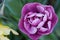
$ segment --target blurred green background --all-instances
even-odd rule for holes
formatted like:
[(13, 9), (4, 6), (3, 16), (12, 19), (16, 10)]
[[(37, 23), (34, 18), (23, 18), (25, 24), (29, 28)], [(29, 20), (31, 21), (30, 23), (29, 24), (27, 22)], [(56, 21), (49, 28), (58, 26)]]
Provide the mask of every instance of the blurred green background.
[[(11, 40), (31, 40), (26, 36), (28, 35), (23, 34), (20, 30), (19, 32), (18, 26), (18, 22), (21, 15), (21, 10), (23, 6), (27, 3), (32, 2), (38, 2), (45, 5), (52, 5), (54, 7), (55, 11), (58, 16), (59, 21), (58, 22), (53, 31), (50, 35), (43, 36), (40, 38), (38, 39), (41, 40), (60, 40), (60, 0), (0, 0), (0, 23), (4, 24), (2, 25), (7, 25), (9, 27), (13, 29), (19, 33), (19, 35), (15, 35), (11, 33), (13, 32), (10, 32), (10, 35), (6, 36)], [(4, 4), (4, 9), (2, 11), (1, 13), (1, 9), (3, 6)], [(2, 12), (3, 12), (3, 13), (2, 14)]]

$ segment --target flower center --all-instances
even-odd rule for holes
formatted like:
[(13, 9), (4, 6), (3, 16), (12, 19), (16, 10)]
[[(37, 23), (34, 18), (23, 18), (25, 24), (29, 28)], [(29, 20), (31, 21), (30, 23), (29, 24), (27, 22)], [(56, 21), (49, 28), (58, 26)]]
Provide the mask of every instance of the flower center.
[(30, 30), (28, 31), (31, 35), (32, 34), (36, 33), (37, 29), (40, 29), (38, 30), (44, 32), (48, 30), (49, 27), (50, 30), (51, 25), (51, 21), (48, 21), (47, 25), (48, 23), (48, 27), (44, 27), (43, 27), (46, 22), (47, 22), (48, 16), (47, 14), (39, 13), (34, 13), (30, 12), (25, 16), (24, 21), (24, 25), (26, 30)]
[(39, 13), (33, 13), (28, 16), (27, 17), (28, 21), (32, 26), (36, 26), (41, 22), (44, 15), (45, 14)]

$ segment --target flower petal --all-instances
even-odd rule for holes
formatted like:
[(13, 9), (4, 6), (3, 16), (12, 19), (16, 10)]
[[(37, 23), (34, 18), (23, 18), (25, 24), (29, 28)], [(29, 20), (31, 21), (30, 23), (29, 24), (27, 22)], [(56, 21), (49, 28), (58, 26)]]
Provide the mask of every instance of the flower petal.
[(36, 2), (34, 3), (29, 3), (25, 5), (24, 6), (22, 9), (22, 17), (26, 16), (24, 15), (26, 14), (28, 14), (26, 13), (33, 11), (31, 12), (36, 12), (37, 11), (36, 6), (41, 4)]
[(40, 31), (44, 32), (48, 30), (47, 28), (41, 27), (39, 31)]
[(39, 6), (38, 4), (37, 9), (39, 12), (43, 12), (44, 11), (44, 7), (43, 6)]
[(0, 40), (11, 40), (9, 39), (8, 38), (3, 36), (4, 35), (1, 36), (0, 34)]
[(27, 31), (31, 34), (35, 34), (37, 32), (37, 28), (35, 27), (30, 27), (32, 28)]
[(13, 34), (18, 35), (19, 35), (19, 33), (12, 29), (9, 30), (11, 30)]
[(40, 22), (37, 27), (37, 28), (41, 28), (44, 24), (43, 20), (42, 22)]
[(30, 18), (36, 15), (35, 13), (32, 14), (27, 17), (28, 18)]
[(21, 17), (20, 21), (19, 19), (19, 24), (18, 24), (20, 31), (26, 34), (29, 34), (26, 30), (24, 26), (24, 19)]
[(40, 21), (37, 17), (36, 19), (32, 21), (32, 25), (37, 25)]
[(30, 25), (25, 23), (24, 21), (24, 26), (26, 30), (27, 31), (31, 34), (35, 34), (37, 32), (37, 28), (35, 27), (31, 27), (30, 29)]
[(24, 27), (28, 32), (30, 25), (28, 23), (24, 22)]
[(49, 20), (50, 19), (51, 21), (52, 17), (52, 13), (50, 12)]
[(30, 18), (30, 22), (34, 21), (33, 20), (33, 18)]
[(47, 20), (47, 15), (45, 14), (43, 18), (43, 21), (46, 22)]
[(36, 15), (37, 17), (41, 17), (45, 15), (44, 14), (38, 13)]
[(4, 29), (3, 30), (3, 34), (5, 35), (9, 35), (10, 33), (10, 29), (8, 28)]
[(49, 17), (49, 12), (45, 10), (45, 14)]
[(51, 26), (51, 21), (48, 21), (48, 27), (50, 30)]

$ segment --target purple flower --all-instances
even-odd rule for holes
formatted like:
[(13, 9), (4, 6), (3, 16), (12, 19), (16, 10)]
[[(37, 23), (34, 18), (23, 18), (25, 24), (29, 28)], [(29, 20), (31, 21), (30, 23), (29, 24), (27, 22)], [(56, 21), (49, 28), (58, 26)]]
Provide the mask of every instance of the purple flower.
[(19, 24), (18, 24), (20, 31), (21, 31), (27, 35), (29, 35), (27, 36), (33, 40), (38, 40), (39, 37), (43, 35), (47, 35), (51, 33), (58, 20), (58, 18), (55, 12), (54, 11), (53, 7), (49, 5), (43, 5), (39, 3), (35, 2), (36, 3), (29, 3), (23, 6), (25, 7), (22, 8), (21, 17), (19, 21)]

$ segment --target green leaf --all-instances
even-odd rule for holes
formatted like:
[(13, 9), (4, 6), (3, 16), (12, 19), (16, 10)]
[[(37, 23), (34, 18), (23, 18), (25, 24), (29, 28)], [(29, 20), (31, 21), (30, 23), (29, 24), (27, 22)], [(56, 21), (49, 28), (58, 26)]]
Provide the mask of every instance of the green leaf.
[(38, 2), (44, 4), (46, 4), (48, 0), (43, 1), (45, 0), (25, 0), (28, 2), (26, 3), (33, 2)]
[(5, 0), (5, 5), (9, 10), (12, 14), (10, 14), (19, 18), (20, 17), (21, 9), (23, 5), (20, 0), (16, 1), (18, 0)]
[(58, 13), (58, 22), (55, 28), (56, 35), (59, 37), (60, 37), (60, 10), (56, 13)]
[(18, 29), (18, 22), (19, 18), (14, 16), (13, 14), (12, 16), (12, 14), (7, 7), (5, 7), (4, 12), (4, 16), (2, 16), (2, 20), (3, 18), (2, 22), (10, 27), (14, 29)]
[(56, 3), (55, 1), (54, 5), (55, 10), (57, 13), (60, 8), (60, 0), (56, 0)]
[(46, 35), (40, 38), (39, 40), (58, 40), (56, 36), (54, 35), (56, 34), (51, 33), (53, 34)]

